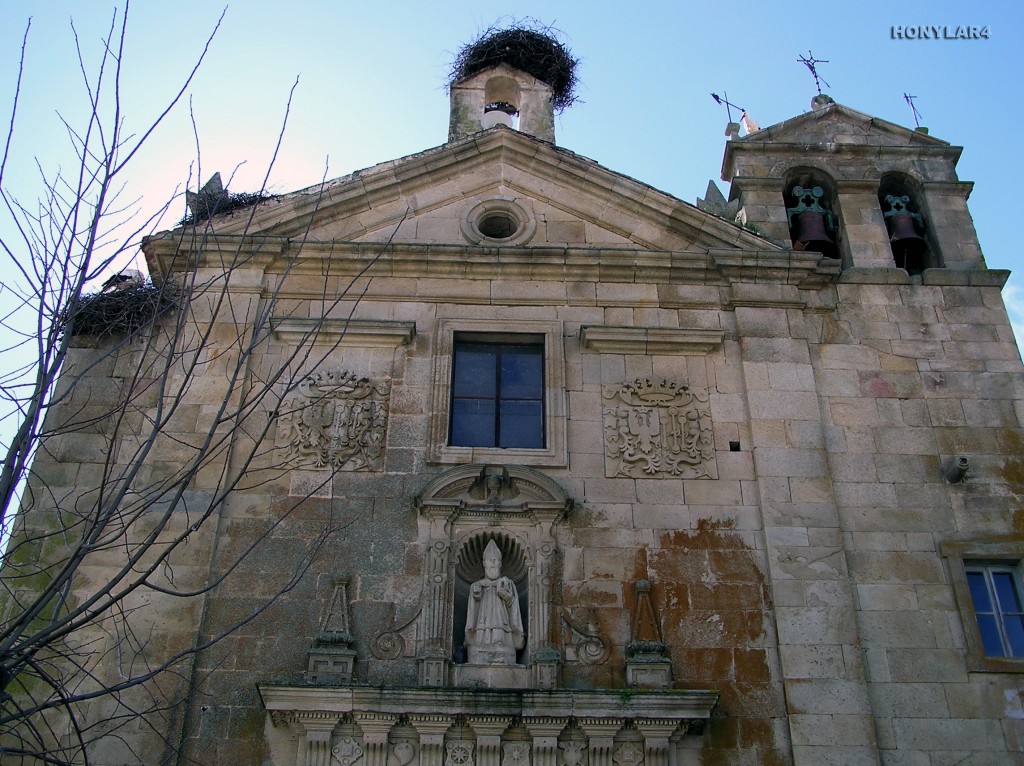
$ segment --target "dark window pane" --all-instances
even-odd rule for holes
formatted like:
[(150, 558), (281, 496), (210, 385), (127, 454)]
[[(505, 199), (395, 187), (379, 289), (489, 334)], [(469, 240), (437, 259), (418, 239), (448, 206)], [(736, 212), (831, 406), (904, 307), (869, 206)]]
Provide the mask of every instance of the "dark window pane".
[(544, 448), (543, 409), (541, 402), (517, 402), (503, 401), (500, 420), (501, 443), (499, 446), (505, 448)]
[(501, 370), (501, 399), (543, 399), (543, 362), (542, 349), (535, 346), (507, 346), (503, 348)]
[(1005, 619), (1005, 627), (1010, 649), (1010, 655), (1014, 657), (1024, 657), (1024, 618), (1020, 615), (1008, 615)]
[(993, 573), (992, 577), (996, 592), (1000, 610), (1004, 612), (1017, 612), (1021, 611), (1019, 598), (1013, 574), (1009, 572), (1004, 572), (997, 571)]
[(982, 639), (986, 655), (994, 657), (1000, 657), (1004, 656), (1002, 645), (994, 616), (990, 615), (976, 614)]
[(455, 353), (453, 391), (455, 397), (494, 397), (496, 393), (496, 366), (498, 351), (496, 346), (488, 344), (456, 345)]
[(455, 342), (454, 350), (450, 434), (450, 445), (458, 446), (543, 449), (545, 440), (544, 423), (544, 345), (495, 342), (473, 342), (463, 338)]
[(455, 399), (452, 404), (451, 435), (450, 443), (454, 446), (487, 447), (495, 446), (495, 402), (491, 400), (467, 400)]
[(967, 577), (970, 589), (973, 605), (976, 612), (991, 612), (992, 608), (983, 572), (969, 571)]

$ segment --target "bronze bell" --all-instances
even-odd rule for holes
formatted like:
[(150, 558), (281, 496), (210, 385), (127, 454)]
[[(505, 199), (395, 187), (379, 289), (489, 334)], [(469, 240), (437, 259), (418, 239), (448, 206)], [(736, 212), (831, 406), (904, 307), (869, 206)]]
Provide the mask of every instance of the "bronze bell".
[(904, 269), (911, 275), (919, 274), (924, 270), (927, 250), (927, 243), (918, 230), (923, 223), (921, 215), (911, 212), (907, 207), (909, 196), (899, 196), (887, 195), (886, 200), (891, 208), (884, 215), (890, 236), (890, 243), (896, 267)]
[(824, 214), (819, 212), (805, 211), (794, 216), (793, 239), (795, 249), (801, 251), (816, 251), (829, 258), (837, 258), (836, 246), (826, 227)]
[(830, 233), (834, 228), (833, 212), (819, 204), (825, 194), (821, 186), (809, 187), (796, 186), (790, 191), (797, 201), (797, 205), (786, 210), (794, 249), (802, 251), (816, 251), (829, 258), (839, 258), (835, 241)]

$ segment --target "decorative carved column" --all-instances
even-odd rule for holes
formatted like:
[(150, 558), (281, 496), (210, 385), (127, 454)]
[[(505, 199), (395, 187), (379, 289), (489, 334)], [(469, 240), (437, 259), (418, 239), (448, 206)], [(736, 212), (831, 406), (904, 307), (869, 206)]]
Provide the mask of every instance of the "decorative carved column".
[(476, 766), (501, 766), (501, 735), (508, 727), (512, 719), (507, 716), (469, 716), (468, 721), (477, 735), (476, 746), (477, 753)]
[(367, 713), (357, 712), (353, 714), (353, 718), (363, 732), (363, 740), (365, 752), (365, 766), (387, 766), (388, 758), (388, 735), (398, 716), (380, 713)]
[(558, 766), (558, 737), (568, 721), (567, 717), (535, 718), (523, 718), (523, 722), (530, 731), (533, 738), (533, 766)]
[(547, 518), (535, 513), (540, 518), (537, 533), (538, 543), (535, 547), (534, 574), (531, 581), (530, 604), (530, 627), (533, 650), (531, 655), (532, 681), (535, 687), (549, 689), (558, 687), (558, 674), (561, 663), (561, 654), (555, 647), (556, 643), (551, 624), (553, 570), (557, 551), (552, 532), (552, 527), (555, 516)]
[(579, 723), (580, 727), (587, 734), (589, 750), (589, 766), (614, 766), (612, 760), (615, 735), (621, 727), (622, 721), (613, 719), (581, 719)]
[(679, 721), (671, 719), (637, 719), (634, 724), (644, 737), (645, 766), (670, 766), (670, 758), (671, 746), (670, 739), (679, 725)]
[(452, 604), (452, 590), (449, 571), (450, 545), (448, 537), (447, 513), (428, 513), (431, 524), (431, 537), (425, 561), (427, 585), (423, 606), (423, 616), (424, 634), (419, 648), (420, 678), (421, 686), (447, 686), (451, 653), (449, 648)]
[(419, 766), (443, 766), (444, 758), (444, 736), (453, 721), (450, 716), (441, 714), (435, 715), (413, 714), (409, 716), (409, 723), (418, 732), (420, 745), (419, 758)]

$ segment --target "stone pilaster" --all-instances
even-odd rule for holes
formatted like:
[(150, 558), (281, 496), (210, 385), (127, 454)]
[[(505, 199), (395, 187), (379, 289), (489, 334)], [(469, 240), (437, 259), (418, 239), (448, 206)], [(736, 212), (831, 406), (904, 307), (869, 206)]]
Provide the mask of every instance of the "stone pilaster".
[(558, 766), (558, 737), (568, 721), (567, 717), (552, 717), (550, 718), (527, 718), (522, 721), (529, 730), (533, 738), (533, 766)]
[(474, 716), (469, 716), (468, 721), (474, 730), (477, 736), (476, 742), (477, 748), (476, 766), (501, 766), (501, 736), (511, 723), (512, 717)]
[(444, 736), (451, 724), (451, 717), (443, 714), (429, 715), (414, 714), (409, 716), (409, 722), (417, 732), (419, 736), (419, 766), (443, 766), (444, 760)]
[(398, 716), (379, 713), (364, 713), (358, 712), (353, 714), (353, 718), (363, 732), (365, 766), (387, 766), (388, 758), (388, 735)]
[(296, 721), (301, 729), (298, 763), (302, 766), (332, 766), (331, 759), (331, 742), (332, 732), (339, 720), (337, 715), (310, 713), (306, 713), (296, 717)]
[(621, 727), (621, 721), (602, 719), (583, 719), (579, 721), (580, 727), (588, 737), (589, 761), (589, 766), (613, 766), (614, 736)]
[(644, 739), (645, 766), (670, 766), (671, 737), (680, 724), (677, 720), (667, 719), (639, 719), (635, 721), (636, 728), (641, 732)]

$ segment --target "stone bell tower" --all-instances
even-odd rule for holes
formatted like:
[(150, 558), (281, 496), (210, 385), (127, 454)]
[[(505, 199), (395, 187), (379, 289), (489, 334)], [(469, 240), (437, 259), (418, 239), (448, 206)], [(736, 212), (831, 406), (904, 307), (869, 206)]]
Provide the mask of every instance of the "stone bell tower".
[(487, 32), (474, 42), (463, 47), (457, 56), (449, 80), (450, 104), (449, 141), (454, 141), (500, 124), (551, 143), (555, 142), (554, 115), (573, 103), (576, 84), (575, 68), (578, 62), (567, 48), (546, 30), (515, 26), (508, 29)]
[(549, 142), (555, 142), (553, 94), (551, 86), (527, 73), (503, 63), (489, 68), (452, 85), (450, 91), (450, 116), (449, 141), (456, 140), (498, 124), (502, 124)]
[(875, 280), (882, 271), (889, 271), (888, 282), (899, 283), (923, 279), (925, 284), (942, 282), (947, 272), (984, 269), (984, 263), (966, 201), (973, 185), (959, 180), (955, 168), (963, 149), (929, 135), (924, 129), (910, 130), (844, 106), (821, 94), (813, 98), (809, 112), (727, 143), (721, 177), (731, 184), (730, 199), (740, 201), (739, 221), (770, 238), (800, 250), (815, 251), (841, 261), (845, 280), (869, 271)]

